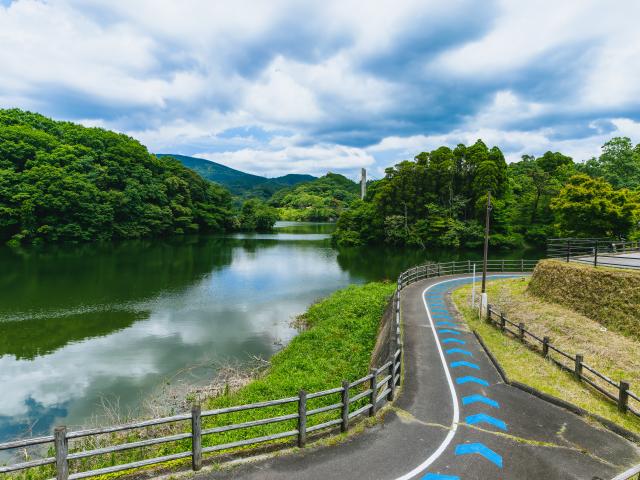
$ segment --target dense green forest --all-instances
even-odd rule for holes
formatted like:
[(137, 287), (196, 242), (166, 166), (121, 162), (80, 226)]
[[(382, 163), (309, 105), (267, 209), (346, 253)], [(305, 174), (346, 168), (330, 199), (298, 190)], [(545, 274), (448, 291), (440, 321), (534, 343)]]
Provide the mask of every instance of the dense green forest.
[(278, 209), (280, 219), (296, 221), (335, 221), (344, 210), (359, 197), (359, 185), (351, 180), (341, 175), (333, 173), (329, 173), (324, 176), (275, 193), (270, 200), (269, 203)]
[(478, 247), (482, 241), (487, 192), (491, 190), (492, 200), (491, 225), (491, 245), (500, 248), (511, 248), (525, 245), (541, 245), (551, 236), (578, 236), (639, 238), (638, 221), (640, 217), (640, 145), (634, 146), (627, 137), (612, 139), (604, 145), (601, 156), (580, 164), (558, 152), (547, 152), (540, 157), (523, 156), (521, 161), (507, 164), (499, 147), (488, 148), (481, 140), (470, 146), (459, 145), (453, 149), (444, 146), (430, 152), (422, 152), (412, 161), (403, 161), (388, 169), (384, 178), (370, 183), (365, 201), (357, 201), (340, 216), (334, 238), (339, 245), (359, 245), (373, 243), (405, 245), (456, 247)]
[(236, 229), (269, 229), (275, 220), (275, 210), (265, 205), (253, 204), (240, 212), (234, 211), (231, 194), (223, 187), (206, 180), (176, 160), (156, 157), (137, 141), (127, 136), (98, 128), (88, 128), (68, 122), (55, 121), (38, 114), (12, 109), (0, 111), (0, 241), (14, 244), (65, 241), (86, 241), (119, 238), (133, 238), (199, 232), (221, 232)]
[(298, 174), (290, 174), (279, 177), (269, 178), (251, 174), (237, 170), (215, 162), (199, 158), (173, 154), (157, 154), (158, 157), (172, 157), (179, 161), (185, 166), (195, 171), (204, 178), (219, 184), (229, 189), (231, 193), (241, 199), (252, 198), (267, 200), (277, 191), (291, 187), (300, 183), (310, 181), (316, 178), (310, 175)]

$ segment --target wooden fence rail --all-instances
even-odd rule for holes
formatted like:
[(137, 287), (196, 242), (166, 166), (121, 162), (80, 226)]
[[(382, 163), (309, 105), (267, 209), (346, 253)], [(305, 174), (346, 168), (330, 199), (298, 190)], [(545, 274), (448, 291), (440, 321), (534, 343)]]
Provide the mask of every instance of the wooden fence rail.
[[(548, 359), (564, 371), (571, 372), (577, 379), (586, 383), (600, 393), (616, 403), (620, 412), (624, 413), (629, 412), (640, 417), (640, 409), (630, 405), (630, 399), (636, 402), (640, 402), (638, 395), (629, 390), (630, 384), (622, 379), (618, 383), (586, 363), (582, 354), (570, 354), (553, 345), (548, 337), (541, 338), (527, 329), (524, 323), (515, 323), (507, 319), (503, 313), (498, 311), (489, 304), (487, 308), (486, 320), (505, 334), (509, 334), (514, 338), (527, 345), (533, 350)], [(550, 352), (555, 352), (562, 358), (568, 360), (568, 364), (552, 357)]]
[[(395, 313), (389, 336), (389, 360), (365, 376), (353, 381), (343, 380), (341, 386), (318, 392), (301, 391), (295, 396), (256, 403), (202, 411), (200, 405), (193, 405), (191, 412), (172, 416), (112, 426), (70, 431), (64, 426), (56, 427), (53, 435), (29, 438), (0, 444), (0, 451), (8, 451), (37, 446), (48, 445), (56, 455), (0, 467), (0, 474), (6, 474), (55, 464), (56, 480), (73, 480), (138, 468), (183, 459), (191, 458), (192, 469), (196, 471), (201, 468), (204, 454), (217, 452), (289, 438), (296, 438), (298, 447), (305, 448), (308, 434), (330, 428), (339, 428), (343, 432), (348, 430), (353, 420), (366, 414), (372, 417), (385, 403), (393, 401), (402, 378), (403, 346), (401, 338), (400, 312), (401, 290), (417, 280), (439, 276), (470, 273), (474, 267), (479, 270), (481, 261), (454, 261), (444, 263), (430, 263), (414, 267), (402, 273), (398, 278), (396, 291), (393, 298)], [(98, 469), (70, 472), (69, 462), (101, 455), (111, 455), (118, 452), (174, 442), (191, 439), (191, 448), (184, 451)], [(175, 424), (184, 423), (184, 432), (86, 450), (74, 451), (69, 445), (71, 441), (120, 432), (135, 431), (143, 428)], [(289, 404), (298, 408), (294, 413), (258, 419), (240, 423), (206, 428), (202, 428), (204, 419), (241, 411), (266, 409), (276, 406)], [(295, 422), (296, 427), (282, 432), (203, 447), (203, 438), (231, 431), (284, 422)], [(487, 269), (493, 272), (521, 272), (533, 270), (538, 260), (490, 260)], [(309, 400), (327, 397), (340, 395), (340, 401), (308, 410)], [(315, 425), (307, 424), (310, 417), (334, 411), (340, 416)]]

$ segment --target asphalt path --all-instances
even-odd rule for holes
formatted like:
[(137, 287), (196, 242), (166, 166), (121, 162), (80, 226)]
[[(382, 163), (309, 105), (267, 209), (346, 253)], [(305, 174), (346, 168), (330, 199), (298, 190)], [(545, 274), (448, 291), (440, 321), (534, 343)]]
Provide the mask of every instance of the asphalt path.
[(465, 322), (457, 318), (448, 293), (459, 285), (470, 282), (469, 277), (443, 277), (419, 282), (404, 289), (400, 300), (405, 350), (404, 379), (401, 394), (379, 423), (337, 445), (307, 448), (290, 454), (255, 461), (219, 471), (202, 471), (195, 478), (218, 479), (294, 479), (317, 480), (353, 478), (400, 480), (531, 479), (577, 479), (610, 478), (640, 461), (640, 448), (619, 436), (570, 412), (504, 383), (493, 365)]

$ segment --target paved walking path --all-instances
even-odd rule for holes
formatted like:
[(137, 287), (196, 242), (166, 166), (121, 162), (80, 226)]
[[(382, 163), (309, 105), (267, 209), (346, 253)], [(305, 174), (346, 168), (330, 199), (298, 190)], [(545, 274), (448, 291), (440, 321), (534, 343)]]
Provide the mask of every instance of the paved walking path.
[(503, 383), (493, 365), (465, 323), (457, 319), (447, 293), (457, 286), (470, 281), (469, 277), (449, 277), (422, 281), (403, 289), (401, 309), (404, 328), (405, 364), (403, 389), (393, 408), (378, 425), (335, 446), (306, 449), (297, 453), (249, 463), (220, 472), (201, 472), (196, 478), (219, 479), (292, 479), (319, 480), (351, 478), (400, 480), (582, 479), (609, 478), (640, 461), (640, 449), (628, 441), (569, 412)]

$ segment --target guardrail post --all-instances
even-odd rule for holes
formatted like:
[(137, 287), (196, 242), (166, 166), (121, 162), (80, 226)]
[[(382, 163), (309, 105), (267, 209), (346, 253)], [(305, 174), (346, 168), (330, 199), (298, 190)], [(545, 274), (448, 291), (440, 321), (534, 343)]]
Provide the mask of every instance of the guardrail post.
[(521, 259), (521, 272), (524, 272), (524, 259)]
[(202, 468), (202, 457), (201, 412), (201, 404), (193, 404), (191, 411), (192, 446), (192, 468), (195, 472)]
[(598, 249), (599, 245), (597, 239), (595, 245), (594, 260), (594, 267), (597, 267), (598, 257)]
[(501, 267), (501, 272), (504, 272), (505, 262), (504, 258), (503, 260), (502, 258)]
[(519, 323), (518, 326), (518, 337), (521, 342), (524, 342), (525, 328), (525, 324), (523, 323)]
[(402, 369), (403, 349), (403, 344), (400, 340), (398, 343), (398, 347), (400, 351), (400, 353), (397, 359), (397, 370), (396, 375), (400, 376), (399, 377), (399, 381), (400, 379), (401, 381)]
[(488, 304), (487, 302), (486, 313), (486, 319), (487, 323), (491, 323), (491, 304)]
[(629, 383), (621, 380), (619, 386), (618, 409), (621, 413), (626, 413), (628, 409), (628, 391), (630, 387)]
[(56, 480), (68, 480), (69, 474), (67, 457), (68, 453), (68, 447), (67, 430), (66, 426), (59, 426), (54, 429), (54, 440), (56, 464)]
[[(393, 401), (395, 397), (395, 376), (394, 374), (395, 358), (391, 363), (389, 367), (389, 372), (390, 378), (388, 382), (388, 386), (390, 390), (390, 391), (387, 396), (387, 400), (389, 401)], [(392, 354), (393, 356), (393, 351)]]
[(501, 312), (500, 315), (500, 329), (503, 333), (505, 331), (506, 325), (506, 320), (503, 312)]
[(349, 391), (350, 385), (347, 380), (342, 380), (342, 392), (341, 396), (342, 404), (341, 414), (342, 418), (341, 428), (341, 432), (345, 432), (348, 431), (349, 425)]
[(581, 379), (582, 375), (582, 371), (583, 355), (581, 354), (576, 354), (575, 358), (575, 362), (574, 373), (577, 379)]
[(570, 258), (571, 244), (569, 240), (567, 240), (567, 251), (566, 258), (567, 264), (570, 260)]
[(377, 394), (377, 382), (376, 369), (370, 369), (370, 373), (372, 377), (370, 381), (370, 390), (371, 388), (370, 400), (371, 406), (369, 410), (369, 416), (375, 416), (377, 409), (377, 404), (376, 400)]
[(306, 433), (307, 407), (306, 402), (307, 398), (307, 394), (305, 390), (299, 390), (298, 413), (298, 448), (304, 448), (306, 444)]
[(437, 266), (437, 276), (440, 276), (441, 275), (440, 270), (441, 270), (440, 267), (440, 263), (438, 263)]
[(546, 358), (548, 357), (549, 353), (549, 347), (550, 339), (548, 336), (544, 336), (546, 337), (543, 337), (542, 348), (542, 355)]

